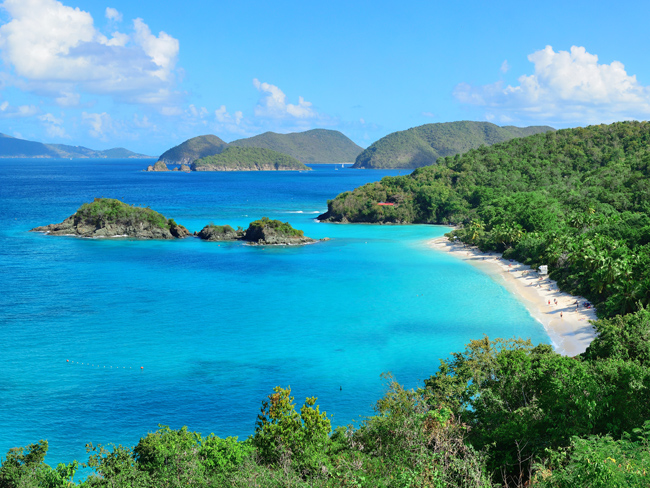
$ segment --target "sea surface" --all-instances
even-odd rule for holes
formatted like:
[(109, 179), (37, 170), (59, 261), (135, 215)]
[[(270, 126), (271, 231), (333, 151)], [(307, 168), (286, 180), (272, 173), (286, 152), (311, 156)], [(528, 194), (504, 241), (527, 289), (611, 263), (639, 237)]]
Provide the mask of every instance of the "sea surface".
[[(252, 434), (261, 403), (276, 385), (290, 386), (299, 407), (307, 396), (316, 396), (335, 426), (361, 422), (387, 388), (379, 374), (390, 371), (401, 384), (415, 388), (438, 369), (439, 359), (462, 349), (470, 339), (522, 336), (537, 343), (550, 341), (540, 324), (504, 288), (467, 263), (428, 248), (425, 242), (450, 230), (444, 227), (418, 225), (402, 226), (319, 224), (314, 217), (326, 210), (326, 201), (339, 193), (399, 171), (356, 170), (338, 165), (315, 165), (310, 172), (145, 173), (149, 160), (78, 160), (0, 159), (0, 458), (11, 448), (45, 439), (49, 440), (48, 464), (86, 460), (85, 443), (135, 445), (140, 438), (162, 425), (243, 438)], [(250, 221), (266, 216), (287, 221), (310, 237), (332, 239), (303, 247), (257, 247), (234, 243), (212, 243), (193, 238), (171, 241), (140, 241), (125, 239), (82, 239), (27, 232), (30, 228), (63, 220), (95, 197), (109, 197), (151, 208), (197, 232), (209, 222), (246, 227)]]

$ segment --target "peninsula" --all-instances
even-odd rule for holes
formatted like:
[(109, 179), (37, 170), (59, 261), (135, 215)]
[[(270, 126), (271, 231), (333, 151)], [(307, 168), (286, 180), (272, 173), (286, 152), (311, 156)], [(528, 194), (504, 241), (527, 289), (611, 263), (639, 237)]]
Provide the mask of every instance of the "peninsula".
[(101, 237), (127, 237), (141, 239), (166, 239), (183, 238), (192, 234), (183, 226), (176, 224), (173, 219), (168, 219), (159, 213), (147, 208), (132, 206), (115, 199), (103, 198), (97, 198), (91, 203), (85, 203), (74, 214), (58, 224), (52, 224), (31, 229), (32, 232), (43, 232), (51, 235), (84, 237), (88, 238)]

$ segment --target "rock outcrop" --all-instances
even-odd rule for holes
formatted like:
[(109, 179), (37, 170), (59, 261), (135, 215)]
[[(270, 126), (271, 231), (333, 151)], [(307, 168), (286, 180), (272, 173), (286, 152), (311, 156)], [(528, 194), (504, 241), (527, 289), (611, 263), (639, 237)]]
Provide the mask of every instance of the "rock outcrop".
[(295, 229), (288, 223), (284, 223), (278, 220), (273, 220), (263, 217), (262, 219), (252, 222), (244, 233), (242, 240), (250, 242), (251, 244), (264, 245), (301, 245), (316, 242), (316, 240), (304, 236), (303, 231)]
[(192, 234), (183, 226), (178, 224), (172, 219), (167, 219), (159, 213), (147, 208), (131, 206), (114, 199), (96, 199), (91, 203), (82, 205), (77, 212), (60, 223), (37, 227), (30, 230), (34, 232), (44, 232), (51, 235), (62, 235), (91, 238), (96, 237), (127, 237), (141, 239), (170, 239), (187, 237)]
[(236, 230), (228, 225), (220, 226), (209, 224), (196, 234), (200, 238), (209, 241), (222, 241), (239, 240), (244, 236), (244, 231), (240, 228)]
[(157, 161), (153, 166), (151, 165), (148, 166), (146, 171), (150, 171), (149, 172), (153, 171), (158, 172), (169, 171), (169, 169), (166, 164), (162, 161)]
[[(288, 223), (284, 223), (278, 220), (272, 220), (264, 216), (262, 219), (252, 222), (245, 231), (240, 228), (236, 230), (229, 225), (219, 226), (211, 224), (203, 228), (200, 232), (196, 234), (199, 238), (210, 241), (234, 241), (236, 240), (245, 241), (253, 245), (298, 245), (314, 243), (316, 240), (304, 236), (303, 231), (295, 229)], [(326, 238), (321, 240), (330, 240)]]

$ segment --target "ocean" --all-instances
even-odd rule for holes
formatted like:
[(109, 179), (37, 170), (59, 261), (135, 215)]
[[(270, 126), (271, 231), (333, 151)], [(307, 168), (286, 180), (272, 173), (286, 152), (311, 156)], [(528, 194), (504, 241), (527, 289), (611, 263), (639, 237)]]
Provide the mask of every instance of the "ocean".
[[(47, 439), (49, 444), (48, 464), (86, 460), (85, 443), (135, 445), (139, 439), (163, 425), (242, 439), (252, 434), (262, 402), (275, 386), (291, 387), (298, 409), (306, 397), (314, 395), (335, 426), (361, 423), (387, 388), (379, 374), (389, 372), (406, 387), (417, 387), (438, 369), (439, 359), (459, 350), (471, 339), (505, 337), (531, 338), (535, 343), (550, 342), (542, 326), (501, 286), (469, 264), (428, 248), (426, 241), (444, 234), (449, 228), (423, 225), (404, 226), (318, 223), (315, 218), (337, 194), (400, 171), (356, 170), (338, 165), (314, 165), (311, 172), (145, 173), (149, 160), (82, 160), (4, 159), (0, 163), (0, 458), (11, 448)], [(170, 241), (57, 237), (27, 232), (33, 227), (62, 221), (94, 197), (108, 197), (151, 208), (196, 232), (209, 223), (243, 226), (263, 216), (287, 221), (310, 237), (331, 240), (301, 247), (248, 246), (241, 243), (212, 243), (193, 238)]]

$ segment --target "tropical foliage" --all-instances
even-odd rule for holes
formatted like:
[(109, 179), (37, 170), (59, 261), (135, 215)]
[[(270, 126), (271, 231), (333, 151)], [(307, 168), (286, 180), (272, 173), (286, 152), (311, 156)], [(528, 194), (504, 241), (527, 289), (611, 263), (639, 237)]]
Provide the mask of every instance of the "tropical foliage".
[(77, 211), (73, 217), (80, 220), (94, 223), (99, 226), (103, 226), (106, 222), (117, 223), (125, 223), (148, 222), (161, 228), (168, 228), (177, 224), (171, 219), (167, 219), (161, 214), (147, 207), (139, 207), (126, 204), (116, 199), (104, 198), (95, 198), (93, 202), (83, 204)]
[[(452, 233), (459, 239), (482, 249), (504, 252), (504, 256), (535, 266), (546, 263), (563, 290), (587, 297), (596, 305), (600, 316), (609, 317), (634, 311), (650, 301), (650, 122), (623, 122), (539, 134), (473, 150), (465, 154), (440, 159), (436, 165), (418, 169), (408, 176), (389, 177), (342, 194), (328, 203), (328, 212), (318, 219), (332, 221), (454, 224), (462, 227)], [(379, 202), (395, 203), (391, 206), (379, 206)]]
[(310, 169), (295, 158), (269, 149), (259, 148), (229, 146), (220, 153), (216, 155), (204, 157), (195, 161), (191, 166), (192, 170), (198, 171), (207, 170), (306, 170)]

